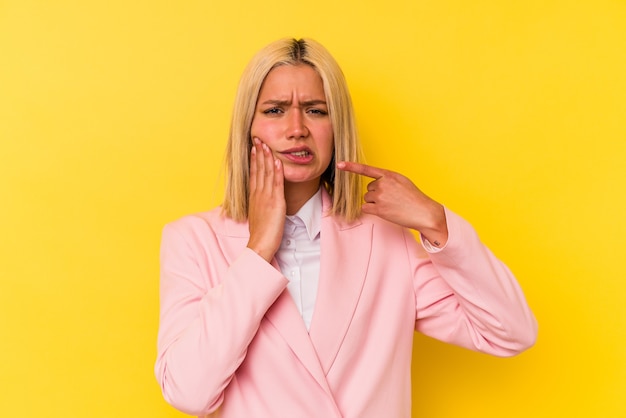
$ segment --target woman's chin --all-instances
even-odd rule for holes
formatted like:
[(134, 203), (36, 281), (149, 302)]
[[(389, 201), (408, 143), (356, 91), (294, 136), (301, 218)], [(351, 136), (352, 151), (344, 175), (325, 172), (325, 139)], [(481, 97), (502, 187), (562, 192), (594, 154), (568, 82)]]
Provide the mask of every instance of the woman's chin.
[(321, 176), (316, 176), (294, 175), (290, 175), (289, 173), (285, 173), (284, 181), (286, 184), (295, 185), (307, 186), (314, 185), (319, 185)]
[(286, 165), (284, 167), (284, 176), (285, 182), (298, 183), (307, 182), (318, 179), (320, 178), (321, 174), (316, 173), (315, 170), (308, 169), (304, 167), (290, 167)]

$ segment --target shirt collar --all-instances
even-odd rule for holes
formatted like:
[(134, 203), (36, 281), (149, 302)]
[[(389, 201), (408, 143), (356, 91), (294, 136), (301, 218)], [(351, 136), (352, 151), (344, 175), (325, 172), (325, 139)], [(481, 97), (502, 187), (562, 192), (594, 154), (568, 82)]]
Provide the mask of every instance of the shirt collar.
[(321, 230), (322, 200), (322, 188), (320, 188), (299, 210), (295, 215), (288, 215), (287, 219), (297, 224), (299, 219), (303, 223), (306, 228), (309, 238), (312, 242), (317, 237)]

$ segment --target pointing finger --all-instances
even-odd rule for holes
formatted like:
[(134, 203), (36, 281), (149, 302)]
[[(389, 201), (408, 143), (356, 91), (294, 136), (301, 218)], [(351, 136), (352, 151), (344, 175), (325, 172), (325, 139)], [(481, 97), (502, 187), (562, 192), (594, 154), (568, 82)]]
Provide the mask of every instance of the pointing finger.
[(352, 162), (343, 161), (338, 163), (337, 164), (337, 168), (341, 169), (341, 170), (350, 172), (376, 179), (380, 178), (386, 174), (386, 170), (379, 168), (363, 164)]

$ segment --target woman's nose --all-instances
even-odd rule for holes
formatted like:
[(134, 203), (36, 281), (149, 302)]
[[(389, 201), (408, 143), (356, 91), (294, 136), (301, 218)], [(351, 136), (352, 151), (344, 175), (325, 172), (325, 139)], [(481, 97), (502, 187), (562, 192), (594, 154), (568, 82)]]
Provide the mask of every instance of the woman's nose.
[(305, 117), (299, 109), (295, 109), (290, 111), (287, 119), (287, 137), (290, 138), (297, 139), (302, 138), (308, 136), (309, 131), (306, 125)]

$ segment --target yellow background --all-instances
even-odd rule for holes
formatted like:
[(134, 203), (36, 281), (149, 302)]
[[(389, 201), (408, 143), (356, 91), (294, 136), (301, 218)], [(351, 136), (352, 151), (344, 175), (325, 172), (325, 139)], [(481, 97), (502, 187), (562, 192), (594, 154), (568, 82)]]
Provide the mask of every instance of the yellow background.
[(208, 209), (220, 202), (222, 158), (236, 83), (251, 54), (270, 41), (283, 36), (310, 36), (324, 43), (342, 65), (351, 87), (368, 162), (409, 175), (422, 189), (471, 221), (489, 246), (514, 269), (541, 326), (537, 346), (517, 358), (501, 360), (417, 337), (414, 359), (414, 417), (626, 417), (625, 213), (626, 145), (626, 3), (622, 1), (360, 1), (268, 2), (250, 1), (60, 1), (0, 0), (0, 417), (180, 417), (162, 399), (153, 375), (158, 307), (158, 251), (161, 225), (185, 214)]

